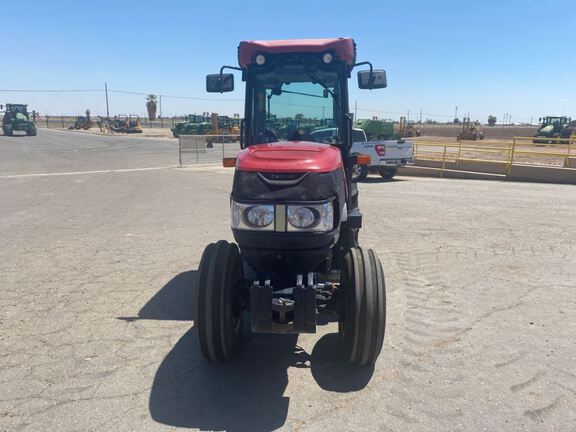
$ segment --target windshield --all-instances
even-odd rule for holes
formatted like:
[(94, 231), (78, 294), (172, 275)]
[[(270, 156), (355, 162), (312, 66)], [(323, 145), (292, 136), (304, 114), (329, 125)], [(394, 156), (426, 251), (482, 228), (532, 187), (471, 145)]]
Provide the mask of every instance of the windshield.
[(27, 105), (10, 105), (10, 111), (14, 113), (20, 113), (24, 114), (26, 113)]
[(566, 122), (566, 118), (564, 117), (548, 117), (545, 119), (545, 123), (548, 124), (561, 124)]
[[(255, 73), (253, 82), (252, 99), (252, 117), (251, 134), (255, 143), (263, 143), (281, 141), (298, 141), (302, 140), (326, 142), (334, 145), (341, 141), (338, 133), (340, 120), (340, 89), (338, 72), (331, 70), (322, 70), (318, 67), (308, 64), (293, 64), (278, 66), (270, 70)], [(333, 127), (334, 132), (323, 134), (314, 134), (314, 131), (320, 130)]]

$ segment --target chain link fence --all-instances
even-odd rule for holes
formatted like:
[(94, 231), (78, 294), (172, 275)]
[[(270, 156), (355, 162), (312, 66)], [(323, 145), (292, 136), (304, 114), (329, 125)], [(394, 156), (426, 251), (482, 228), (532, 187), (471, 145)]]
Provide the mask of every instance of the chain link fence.
[(179, 139), (178, 154), (180, 167), (187, 164), (206, 164), (210, 163), (221, 162), (223, 158), (235, 157), (240, 149), (239, 135), (181, 135)]

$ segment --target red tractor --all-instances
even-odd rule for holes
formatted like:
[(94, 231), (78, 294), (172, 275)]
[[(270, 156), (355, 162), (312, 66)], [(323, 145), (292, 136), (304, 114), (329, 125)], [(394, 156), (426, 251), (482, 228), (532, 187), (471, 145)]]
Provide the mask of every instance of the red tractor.
[[(216, 362), (231, 359), (240, 347), (244, 320), (248, 318), (252, 332), (279, 333), (315, 333), (318, 313), (331, 313), (337, 317), (342, 350), (348, 362), (362, 365), (373, 364), (381, 351), (385, 328), (385, 283), (382, 265), (373, 250), (359, 247), (358, 233), (362, 226), (362, 214), (358, 207), (358, 189), (352, 178), (353, 167), (368, 162), (363, 155), (351, 154), (352, 138), (352, 117), (349, 112), (348, 80), (354, 67), (368, 64), (369, 70), (358, 71), (358, 84), (361, 89), (379, 89), (387, 86), (385, 71), (373, 69), (369, 62), (356, 63), (356, 46), (352, 38), (311, 40), (246, 41), (239, 44), (239, 67), (223, 66), (218, 74), (208, 75), (206, 81), (207, 91), (222, 93), (234, 90), (234, 74), (222, 72), (226, 69), (240, 70), (245, 84), (245, 114), (241, 126), (241, 149), (236, 158), (223, 160), (225, 166), (236, 166), (231, 196), (231, 227), (237, 244), (221, 241), (206, 246), (198, 269), (195, 305), (195, 322), (200, 350), (206, 359)], [(313, 131), (329, 127), (337, 129), (330, 143), (315, 141)]]

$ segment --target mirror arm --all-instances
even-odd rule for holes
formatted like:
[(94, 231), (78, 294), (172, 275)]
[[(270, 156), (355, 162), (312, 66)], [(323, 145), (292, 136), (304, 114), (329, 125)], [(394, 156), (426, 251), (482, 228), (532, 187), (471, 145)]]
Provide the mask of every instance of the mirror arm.
[(369, 85), (370, 83), (370, 89), (372, 89), (374, 81), (373, 70), (373, 65), (368, 61), (363, 61), (365, 62), (360, 62), (353, 65), (352, 68), (352, 69), (356, 67), (357, 66), (365, 65), (369, 65), (370, 69), (370, 80)]
[(371, 63), (372, 62), (366, 61), (358, 63), (357, 63), (352, 66), (352, 69), (358, 66), (365, 65), (369, 65), (370, 69), (370, 73), (371, 75), (373, 71), (373, 67)]
[[(243, 71), (243, 69), (239, 67), (223, 65), (220, 69), (220, 82), (222, 82), (223, 76), (223, 71), (226, 69), (231, 69), (236, 70)], [(223, 93), (223, 91), (220, 91), (220, 93)]]

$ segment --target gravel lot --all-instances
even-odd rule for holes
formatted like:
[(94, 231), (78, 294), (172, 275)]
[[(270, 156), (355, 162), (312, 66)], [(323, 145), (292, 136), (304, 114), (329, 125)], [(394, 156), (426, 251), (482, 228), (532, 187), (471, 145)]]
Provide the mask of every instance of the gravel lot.
[(336, 355), (336, 324), (321, 326), (316, 336), (250, 336), (238, 360), (222, 365), (206, 364), (196, 349), (191, 312), (192, 286), (204, 245), (219, 239), (231, 239), (227, 202), (233, 171), (214, 167), (177, 168), (176, 141), (91, 135), (40, 130), (37, 137), (0, 138), (0, 240), (0, 430), (38, 431), (157, 431), (178, 427), (207, 430), (253, 431), (288, 430), (313, 431), (576, 430), (576, 217), (576, 188), (572, 186), (401, 177), (385, 184), (375, 178), (360, 186), (365, 223), (360, 243), (377, 251), (384, 265), (388, 284), (388, 322), (384, 349), (375, 368), (356, 369), (341, 364)]

